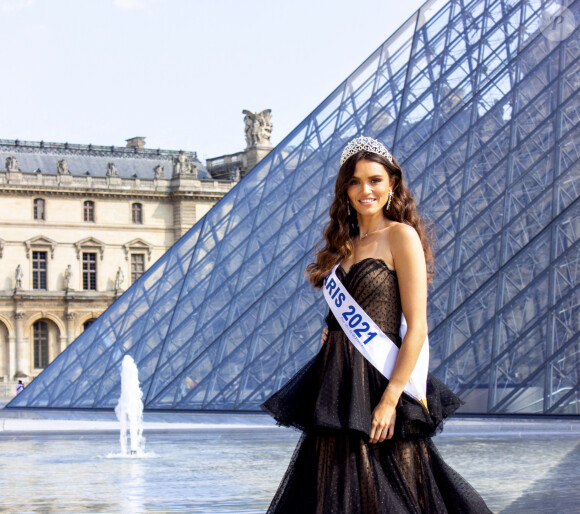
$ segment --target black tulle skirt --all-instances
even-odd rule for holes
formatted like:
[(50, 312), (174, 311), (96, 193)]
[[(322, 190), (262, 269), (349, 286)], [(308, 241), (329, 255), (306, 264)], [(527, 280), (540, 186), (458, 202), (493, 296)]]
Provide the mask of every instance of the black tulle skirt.
[(342, 331), (331, 331), (327, 342), (318, 354), (299, 371), (283, 388), (271, 396), (262, 406), (280, 425), (295, 427), (303, 432), (285, 475), (268, 511), (272, 513), (342, 513), (485, 513), (490, 512), (480, 495), (457, 473), (444, 462), (430, 438), (442, 427), (444, 419), (461, 405), (459, 398), (434, 376), (429, 375), (427, 386), (428, 409), (403, 393), (397, 407), (395, 437), (379, 444), (369, 444), (372, 410), (378, 403), (389, 382), (352, 346)]

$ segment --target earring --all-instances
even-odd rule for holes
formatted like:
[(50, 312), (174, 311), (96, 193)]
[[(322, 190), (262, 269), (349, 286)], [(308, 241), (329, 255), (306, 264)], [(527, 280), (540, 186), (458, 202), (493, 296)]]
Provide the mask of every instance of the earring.
[(357, 216), (351, 216), (350, 201), (347, 200), (347, 219), (350, 231), (350, 236), (355, 235), (358, 227), (358, 223)]
[(391, 189), (389, 192), (388, 201), (386, 205), (386, 210), (388, 211), (390, 207), (392, 198), (393, 192)]

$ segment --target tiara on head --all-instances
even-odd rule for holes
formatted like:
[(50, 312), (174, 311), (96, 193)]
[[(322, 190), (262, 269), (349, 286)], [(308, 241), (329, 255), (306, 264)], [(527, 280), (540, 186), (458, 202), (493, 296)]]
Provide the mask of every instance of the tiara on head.
[(343, 151), (340, 161), (341, 167), (348, 158), (360, 151), (365, 151), (377, 154), (385, 157), (392, 165), (392, 155), (382, 143), (370, 137), (361, 136), (354, 139), (349, 142)]

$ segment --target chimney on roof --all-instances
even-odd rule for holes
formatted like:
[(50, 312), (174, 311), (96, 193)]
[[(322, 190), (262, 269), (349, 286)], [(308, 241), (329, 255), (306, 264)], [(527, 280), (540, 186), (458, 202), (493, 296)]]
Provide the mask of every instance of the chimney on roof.
[(127, 139), (126, 142), (126, 147), (129, 148), (144, 148), (145, 144), (145, 137), (132, 137), (134, 138)]

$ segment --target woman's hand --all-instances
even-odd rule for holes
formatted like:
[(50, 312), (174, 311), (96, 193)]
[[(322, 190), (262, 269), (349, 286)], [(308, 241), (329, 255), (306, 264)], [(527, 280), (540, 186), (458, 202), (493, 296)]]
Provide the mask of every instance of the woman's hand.
[(371, 416), (371, 430), (369, 443), (373, 444), (382, 442), (393, 437), (394, 433), (396, 417), (396, 407), (382, 400), (374, 409)]
[(325, 327), (322, 332), (321, 341), (321, 345), (324, 345), (328, 337), (328, 329), (329, 328)]

